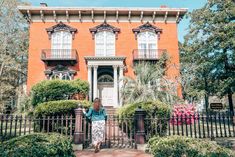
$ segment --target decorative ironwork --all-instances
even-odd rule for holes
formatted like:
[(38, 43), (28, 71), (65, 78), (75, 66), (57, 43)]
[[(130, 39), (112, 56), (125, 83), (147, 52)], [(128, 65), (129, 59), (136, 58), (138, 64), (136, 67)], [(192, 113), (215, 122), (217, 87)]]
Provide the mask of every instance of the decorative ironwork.
[(73, 79), (75, 74), (76, 74), (76, 71), (68, 68), (67, 66), (59, 65), (56, 66), (51, 68), (49, 68), (46, 70), (44, 72), (47, 77), (47, 79), (56, 79), (71, 80)]
[(166, 50), (164, 49), (134, 49), (132, 53), (133, 53), (133, 60), (159, 60), (161, 55), (164, 53), (166, 53)]
[(108, 31), (114, 33), (116, 36), (116, 40), (118, 36), (118, 34), (120, 31), (120, 29), (110, 25), (106, 22), (103, 23), (95, 27), (89, 29), (92, 34), (92, 38), (94, 39), (95, 38), (95, 34), (98, 32), (104, 31)]
[(43, 49), (41, 53), (41, 60), (48, 64), (48, 63), (57, 61), (58, 62), (64, 62), (62, 63), (68, 62), (72, 65), (76, 64), (78, 59), (78, 55), (76, 49)]
[(98, 82), (101, 83), (114, 82), (113, 77), (109, 75), (103, 75), (98, 78)]
[(67, 25), (60, 21), (59, 23), (51, 27), (47, 28), (46, 29), (46, 30), (48, 34), (50, 40), (51, 38), (52, 33), (56, 32), (57, 31), (69, 31), (72, 35), (73, 40), (75, 35), (75, 34), (77, 31), (77, 29)]
[(146, 32), (147, 31), (155, 33), (159, 36), (157, 37), (160, 38), (160, 34), (162, 31), (163, 30), (159, 28), (150, 24), (149, 22), (146, 23), (136, 28), (132, 29), (133, 33), (135, 33), (135, 37), (137, 40), (137, 35), (142, 32)]

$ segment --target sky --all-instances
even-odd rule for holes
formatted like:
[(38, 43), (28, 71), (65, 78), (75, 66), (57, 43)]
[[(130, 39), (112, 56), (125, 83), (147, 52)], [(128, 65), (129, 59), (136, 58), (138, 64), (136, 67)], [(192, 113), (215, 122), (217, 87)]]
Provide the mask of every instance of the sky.
[[(193, 11), (192, 10), (200, 8), (205, 4), (207, 0), (22, 0), (25, 1), (29, 2), (34, 6), (38, 6), (43, 2), (48, 4), (48, 6), (61, 6), (84, 7), (134, 7), (160, 7), (161, 5), (165, 5), (169, 7), (176, 8), (188, 8), (189, 12)], [(187, 29), (189, 24), (189, 19), (184, 18), (179, 24), (178, 27), (178, 37), (180, 42), (183, 42), (183, 38), (186, 33), (187, 33)]]

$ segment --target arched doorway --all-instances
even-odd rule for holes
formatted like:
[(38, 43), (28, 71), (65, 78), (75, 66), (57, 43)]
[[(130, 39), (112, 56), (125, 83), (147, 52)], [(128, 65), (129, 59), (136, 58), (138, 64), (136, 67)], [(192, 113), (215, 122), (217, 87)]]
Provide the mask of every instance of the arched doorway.
[(112, 75), (105, 73), (107, 74), (103, 74), (99, 76), (98, 81), (98, 95), (101, 100), (103, 106), (113, 106), (114, 96), (113, 91), (114, 93), (114, 81), (113, 76), (110, 76)]

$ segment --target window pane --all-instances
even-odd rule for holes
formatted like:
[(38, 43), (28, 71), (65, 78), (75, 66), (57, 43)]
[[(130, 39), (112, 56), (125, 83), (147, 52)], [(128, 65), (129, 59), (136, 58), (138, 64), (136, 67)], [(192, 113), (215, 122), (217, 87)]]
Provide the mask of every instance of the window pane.
[[(142, 32), (138, 34), (138, 49), (142, 49), (146, 49), (147, 54), (150, 55), (148, 54), (153, 52), (151, 51), (152, 52), (148, 51), (152, 49), (157, 49), (157, 35), (155, 33), (151, 32)], [(138, 53), (144, 53), (143, 50), (141, 50), (143, 51)]]
[(111, 32), (105, 31), (97, 33), (96, 32), (95, 41), (96, 55), (99, 56), (114, 56), (115, 52), (115, 34)]
[(156, 39), (156, 34), (151, 32), (148, 32), (147, 35), (148, 42), (152, 42), (155, 43), (157, 38)]
[(115, 55), (114, 50), (114, 49), (106, 49), (106, 56), (115, 56), (114, 53)]
[(106, 42), (109, 43), (115, 43), (115, 34), (110, 32), (106, 32)]

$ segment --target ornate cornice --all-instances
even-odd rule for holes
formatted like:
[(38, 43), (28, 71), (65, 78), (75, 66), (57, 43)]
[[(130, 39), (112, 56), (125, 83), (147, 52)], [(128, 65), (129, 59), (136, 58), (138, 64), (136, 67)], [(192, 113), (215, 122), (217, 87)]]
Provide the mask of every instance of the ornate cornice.
[(118, 34), (120, 31), (120, 29), (110, 25), (107, 23), (105, 22), (95, 27), (89, 29), (92, 34), (92, 38), (94, 39), (96, 33), (99, 32), (104, 31), (108, 31), (114, 33), (116, 36), (116, 40), (118, 36)]
[(126, 59), (126, 57), (119, 56), (121, 57), (117, 56), (104, 57), (92, 56), (88, 56), (84, 57), (86, 61), (93, 60), (121, 60), (122, 61)]
[(163, 30), (159, 28), (150, 24), (149, 22), (146, 23), (136, 28), (132, 29), (132, 30), (135, 35), (135, 36), (137, 40), (137, 36), (139, 33), (149, 31), (157, 34), (158, 36), (158, 38), (160, 38), (160, 34), (162, 31)]
[(51, 27), (47, 28), (46, 29), (46, 30), (48, 34), (50, 40), (51, 38), (51, 34), (57, 31), (68, 31), (72, 34), (73, 40), (75, 35), (75, 34), (77, 31), (77, 29), (67, 25), (60, 21), (59, 23)]

